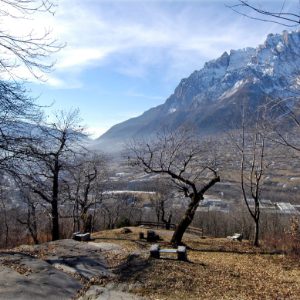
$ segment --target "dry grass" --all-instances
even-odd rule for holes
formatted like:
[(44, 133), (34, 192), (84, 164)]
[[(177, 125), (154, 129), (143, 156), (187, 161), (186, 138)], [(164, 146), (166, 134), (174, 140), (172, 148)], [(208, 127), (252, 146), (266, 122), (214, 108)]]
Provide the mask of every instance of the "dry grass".
[[(117, 283), (136, 284), (142, 286), (134, 291), (136, 294), (153, 299), (262, 299), (300, 299), (300, 264), (298, 260), (279, 254), (267, 252), (262, 248), (257, 249), (250, 246), (247, 241), (239, 242), (229, 242), (225, 239), (207, 239), (185, 238), (184, 241), (188, 248), (188, 262), (182, 262), (170, 257), (159, 259), (149, 258), (149, 251), (151, 244), (139, 239), (138, 232), (146, 232), (146, 229), (136, 228), (131, 228), (132, 233), (124, 234), (119, 230), (104, 231), (93, 235), (96, 241), (116, 243), (122, 245), (126, 253), (120, 254), (106, 254), (114, 271), (118, 276), (112, 280)], [(170, 239), (170, 235), (159, 233), (162, 238), (159, 243), (163, 247), (171, 247), (166, 244)]]

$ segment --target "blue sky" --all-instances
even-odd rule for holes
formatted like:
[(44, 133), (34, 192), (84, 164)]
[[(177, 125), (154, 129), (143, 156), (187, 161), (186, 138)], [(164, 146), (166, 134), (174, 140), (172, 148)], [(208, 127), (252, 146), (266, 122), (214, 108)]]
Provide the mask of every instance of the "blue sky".
[[(67, 47), (51, 57), (57, 61), (54, 72), (46, 75), (48, 81), (44, 83), (33, 82), (30, 86), (33, 95), (41, 95), (37, 102), (43, 106), (55, 102), (51, 108), (47, 109), (47, 113), (58, 109), (80, 108), (82, 120), (90, 129), (94, 138), (98, 137), (113, 125), (139, 115), (150, 108), (163, 103), (171, 95), (181, 79), (187, 77), (195, 70), (201, 69), (206, 61), (217, 58), (225, 51), (247, 47), (254, 47), (263, 43), (268, 33), (281, 33), (285, 28), (279, 25), (251, 20), (235, 13), (225, 6), (237, 3), (237, 1), (227, 0), (204, 1), (200, 0), (154, 0), (150, 1), (138, 0), (133, 1), (121, 0), (59, 0), (55, 16), (42, 14), (38, 15), (27, 25), (38, 29), (50, 26), (53, 30), (52, 37), (67, 43)], [(279, 11), (283, 1), (259, 1), (267, 8)], [(299, 12), (299, 1), (286, 1), (286, 9)]]

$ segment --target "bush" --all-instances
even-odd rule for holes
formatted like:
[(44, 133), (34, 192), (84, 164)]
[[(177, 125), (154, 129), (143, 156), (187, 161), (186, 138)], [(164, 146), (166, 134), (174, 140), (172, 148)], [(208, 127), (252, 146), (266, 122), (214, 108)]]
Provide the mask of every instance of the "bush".
[(290, 229), (288, 230), (284, 230), (284, 232), (275, 236), (269, 237), (270, 238), (265, 238), (263, 242), (265, 248), (266, 248), (270, 251), (274, 251), (285, 254), (286, 255), (295, 256), (299, 256), (300, 254), (300, 236), (298, 218), (294, 216), (290, 219)]
[(120, 228), (128, 226), (132, 225), (130, 223), (130, 219), (126, 217), (121, 217), (116, 223), (116, 228)]

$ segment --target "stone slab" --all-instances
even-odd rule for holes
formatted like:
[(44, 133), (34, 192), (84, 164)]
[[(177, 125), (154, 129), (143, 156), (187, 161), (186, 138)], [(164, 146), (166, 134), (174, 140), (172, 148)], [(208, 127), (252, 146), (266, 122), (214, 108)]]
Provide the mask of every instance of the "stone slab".
[(113, 276), (113, 273), (107, 268), (109, 267), (102, 252), (107, 251), (121, 251), (122, 246), (111, 243), (80, 242), (72, 239), (64, 239), (39, 245), (27, 246), (21, 246), (28, 249), (39, 250), (53, 248), (46, 258), (51, 265), (62, 268), (66, 271), (82, 275), (90, 278), (94, 276)]
[(130, 293), (128, 293), (109, 288), (110, 287), (93, 286), (85, 295), (79, 298), (79, 300), (121, 300), (119, 299), (126, 300), (148, 300), (145, 298), (143, 298)]
[(10, 263), (17, 268), (21, 266), (24, 270), (24, 266), (29, 271), (24, 273), (16, 271), (16, 270), (2, 265), (0, 260), (0, 275), (1, 280), (0, 291), (0, 299), (11, 300), (42, 300), (46, 299), (53, 300), (58, 300), (71, 299), (77, 295), (77, 291), (82, 288), (82, 284), (70, 275), (59, 270), (58, 270), (46, 262), (29, 255), (16, 252), (0, 252), (0, 259)]
[[(104, 255), (102, 254), (103, 248), (94, 245), (89, 243), (83, 243), (72, 240), (59, 240), (61, 241), (52, 242), (52, 246), (54, 243), (57, 247), (51, 253), (47, 255), (47, 261), (52, 265), (63, 268), (65, 270), (74, 273), (82, 275), (89, 278), (96, 276), (111, 276), (115, 275), (108, 269), (109, 266), (105, 259)], [(105, 249), (111, 249), (108, 245)]]
[(73, 256), (67, 259), (63, 257), (54, 257), (48, 258), (49, 263), (54, 266), (62, 268), (67, 271), (74, 273), (79, 274), (86, 277), (91, 278), (95, 276), (111, 276), (115, 275), (108, 269), (108, 264), (103, 259), (95, 257), (88, 258), (84, 257)]
[(101, 249), (101, 251), (108, 251), (122, 249), (123, 247), (119, 245), (111, 243), (99, 242), (101, 243), (92, 242), (88, 242), (89, 245), (97, 247), (99, 249)]
[[(69, 272), (80, 274), (90, 278), (97, 275), (113, 276), (113, 274), (108, 268), (103, 252), (108, 251), (121, 252), (122, 246), (110, 243), (92, 243), (80, 242), (68, 239), (36, 245), (26, 245), (20, 246), (25, 250), (38, 250), (46, 254), (46, 261), (41, 260), (27, 254), (19, 252), (0, 252), (0, 299), (11, 300), (65, 300), (74, 298), (82, 287), (81, 283), (69, 274), (55, 268), (54, 266), (58, 266)], [(88, 300), (117, 300), (121, 299), (126, 300), (140, 300), (145, 299), (129, 293), (138, 287), (132, 286), (124, 287), (120, 290), (117, 286), (109, 285), (106, 287), (93, 287), (83, 296), (79, 299)], [(22, 264), (25, 268), (23, 275), (15, 270), (2, 265), (1, 261), (6, 260), (17, 266)]]

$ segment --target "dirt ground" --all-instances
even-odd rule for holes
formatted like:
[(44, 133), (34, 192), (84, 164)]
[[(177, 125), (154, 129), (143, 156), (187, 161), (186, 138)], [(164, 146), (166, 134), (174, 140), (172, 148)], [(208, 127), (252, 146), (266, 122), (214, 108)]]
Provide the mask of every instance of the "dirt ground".
[[(122, 229), (103, 231), (92, 235), (96, 242), (109, 242), (122, 245), (124, 253), (106, 253), (108, 261), (113, 271), (117, 276), (111, 279), (115, 284), (124, 284), (137, 287), (133, 292), (138, 295), (152, 299), (247, 299), (300, 299), (300, 263), (298, 258), (287, 257), (283, 254), (268, 251), (263, 247), (255, 248), (247, 241), (243, 240), (241, 243), (237, 241), (233, 242), (222, 239), (186, 237), (182, 240), (187, 247), (188, 262), (178, 261), (173, 254), (164, 255), (161, 259), (149, 258), (149, 251), (152, 243), (147, 243), (146, 239), (139, 239), (139, 232), (144, 232), (146, 237), (147, 228), (140, 228), (130, 227), (131, 233), (122, 233)], [(171, 233), (167, 231), (160, 231), (154, 229), (162, 238), (157, 242), (163, 248), (170, 248), (169, 242)]]

